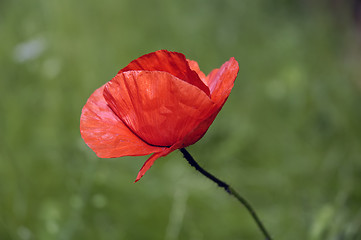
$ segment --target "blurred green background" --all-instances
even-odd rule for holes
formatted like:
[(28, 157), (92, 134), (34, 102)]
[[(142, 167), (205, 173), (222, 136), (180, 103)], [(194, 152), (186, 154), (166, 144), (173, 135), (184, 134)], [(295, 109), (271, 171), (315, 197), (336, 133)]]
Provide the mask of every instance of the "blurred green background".
[(92, 92), (111, 78), (132, 60), (146, 53), (162, 49), (182, 52), (189, 58), (197, 61), (206, 74), (233, 56), (240, 63), (240, 71), (230, 98), (203, 139), (187, 149), (203, 167), (231, 185), (250, 201), (275, 239), (346, 240), (361, 239), (361, 106), (360, 29), (355, 20), (355, 6), (352, 1), (230, 0), (141, 0), (125, 1), (105, 0), (101, 1), (53, 0), (1, 0), (0, 7), (0, 240), (136, 239), (167, 240), (263, 239), (247, 211), (235, 200), (188, 165), (178, 151), (157, 161), (140, 182), (133, 184), (137, 173), (148, 156), (113, 159), (98, 159), (80, 138), (79, 123), (81, 109)]

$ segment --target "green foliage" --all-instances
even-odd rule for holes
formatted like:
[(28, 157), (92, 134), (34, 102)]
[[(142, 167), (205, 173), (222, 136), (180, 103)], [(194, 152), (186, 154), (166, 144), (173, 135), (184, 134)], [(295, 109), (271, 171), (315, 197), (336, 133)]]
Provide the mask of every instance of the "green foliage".
[(41, 240), (58, 239), (163, 239), (168, 240), (263, 239), (248, 213), (237, 202), (187, 165), (178, 152), (158, 160), (140, 182), (133, 184), (137, 172), (147, 157), (126, 157), (119, 159), (98, 159), (82, 140), (79, 133), (79, 119), (82, 107), (92, 92), (111, 78), (131, 60), (154, 50), (165, 49), (183, 52), (188, 58), (196, 60), (205, 72), (217, 67), (233, 56), (239, 61), (240, 71), (230, 98), (204, 138), (188, 150), (204, 168), (228, 183), (250, 201), (275, 239), (352, 240), (361, 238), (361, 190), (361, 127), (359, 45), (347, 11), (323, 7), (321, 3), (312, 5), (312, 1), (285, 1), (249, 0), (199, 0), (169, 1), (165, 0), (105, 1), (6, 0), (0, 2), (0, 101), (0, 239), (37, 239)]

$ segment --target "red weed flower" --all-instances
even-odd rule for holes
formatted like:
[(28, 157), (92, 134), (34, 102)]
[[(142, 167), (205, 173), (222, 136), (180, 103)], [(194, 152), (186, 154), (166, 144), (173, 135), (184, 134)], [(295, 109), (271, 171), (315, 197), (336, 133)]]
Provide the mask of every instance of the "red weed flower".
[(137, 182), (159, 157), (165, 156), (174, 150), (188, 146), (198, 141), (206, 132), (229, 96), (239, 69), (237, 61), (232, 57), (218, 69), (214, 69), (207, 77), (200, 69), (197, 62), (186, 59), (183, 54), (161, 50), (143, 56), (131, 62), (125, 68), (121, 69), (113, 79), (95, 91), (89, 98), (82, 111), (80, 122), (80, 130), (82, 137), (88, 146), (101, 158), (110, 158), (126, 156), (139, 156), (154, 153), (145, 163), (139, 172), (136, 180)]

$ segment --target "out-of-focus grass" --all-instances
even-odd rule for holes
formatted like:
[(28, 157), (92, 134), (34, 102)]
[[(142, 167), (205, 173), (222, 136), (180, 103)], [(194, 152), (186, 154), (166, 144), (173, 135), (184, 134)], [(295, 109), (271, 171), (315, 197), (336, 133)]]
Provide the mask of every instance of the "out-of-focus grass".
[(288, 1), (235, 0), (217, 1), (200, 0), (192, 1), (110, 1), (5, 0), (0, 3), (0, 101), (0, 239), (163, 239), (167, 240), (184, 239), (263, 239), (248, 213), (220, 189), (189, 167), (177, 152), (157, 161), (154, 166), (138, 184), (132, 183), (146, 157), (126, 157), (119, 159), (98, 159), (82, 140), (78, 128), (81, 109), (92, 91), (106, 82), (131, 60), (145, 53), (164, 48), (185, 53), (187, 57), (198, 61), (202, 69), (208, 72), (233, 56), (239, 61), (240, 71), (230, 98), (205, 137), (189, 150), (203, 167), (232, 185), (252, 203), (275, 239), (361, 239), (361, 165), (360, 88), (359, 47), (345, 14), (315, 5)]

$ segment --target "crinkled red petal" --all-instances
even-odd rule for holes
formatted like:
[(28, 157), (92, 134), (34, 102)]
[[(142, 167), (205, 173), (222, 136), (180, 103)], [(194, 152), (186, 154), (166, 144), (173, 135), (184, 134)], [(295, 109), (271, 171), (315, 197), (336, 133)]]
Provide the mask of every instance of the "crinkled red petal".
[(207, 80), (207, 84), (211, 92), (211, 98), (217, 105), (222, 106), (228, 97), (232, 89), (239, 70), (239, 66), (237, 61), (233, 57), (228, 61), (226, 62), (218, 69), (213, 70), (206, 78)]
[(180, 53), (176, 52), (172, 52), (165, 50), (160, 50), (142, 56), (136, 59), (131, 62), (124, 68), (119, 71), (119, 73), (136, 70), (159, 71), (167, 72), (176, 77), (197, 87), (207, 94), (209, 97), (210, 93), (208, 88), (199, 77), (197, 73), (192, 70), (189, 66), (187, 61), (184, 55)]
[(128, 71), (116, 75), (111, 81), (107, 83), (104, 92), (104, 97), (109, 106), (124, 123), (141, 139), (150, 145), (168, 147), (180, 141), (186, 136), (203, 121), (211, 115), (215, 105), (205, 93), (195, 86), (181, 80), (166, 72), (154, 71)]
[(208, 83), (206, 82), (206, 78), (205, 74), (201, 71), (197, 62), (196, 61), (187, 59), (188, 63), (190, 68), (197, 73), (199, 77), (208, 88)]
[(155, 153), (146, 161), (140, 170), (135, 181), (136, 182), (140, 180), (146, 172), (147, 171), (148, 171), (155, 161), (156, 160), (161, 157), (166, 156), (173, 151), (181, 147), (179, 142), (169, 148), (165, 149), (161, 152)]
[(87, 145), (96, 153), (98, 157), (105, 158), (109, 158), (125, 156), (134, 156), (147, 155), (151, 153), (164, 151), (164, 148), (152, 146), (144, 142), (129, 129), (114, 113), (106, 102), (103, 96), (104, 85), (102, 87), (96, 90), (89, 98), (82, 111), (80, 122), (80, 129), (81, 135)]
[(208, 118), (203, 121), (199, 123), (199, 125), (190, 132), (188, 136), (184, 138), (184, 146), (192, 145), (200, 139), (206, 132), (216, 117), (223, 106), (229, 95), (233, 86), (239, 70), (238, 62), (233, 58), (222, 65), (220, 69), (215, 69), (206, 77), (206, 81), (211, 91), (211, 100), (215, 103), (216, 107), (214, 108), (213, 112)]

